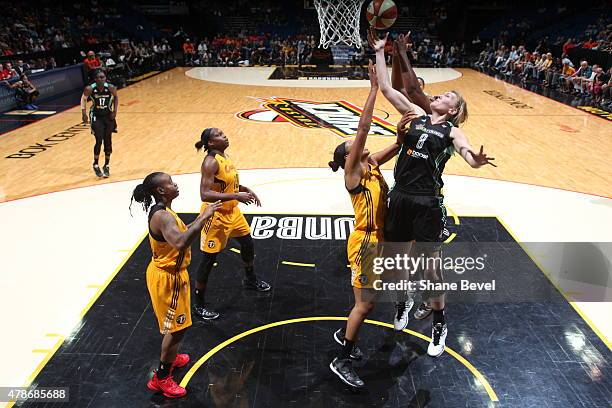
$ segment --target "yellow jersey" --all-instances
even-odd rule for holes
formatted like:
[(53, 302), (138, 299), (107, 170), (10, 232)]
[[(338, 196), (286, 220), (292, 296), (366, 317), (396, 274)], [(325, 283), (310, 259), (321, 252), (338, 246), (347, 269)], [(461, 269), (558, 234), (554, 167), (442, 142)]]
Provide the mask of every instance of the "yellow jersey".
[[(218, 164), (218, 170), (215, 176), (213, 185), (211, 189), (216, 192), (230, 194), (239, 192), (239, 176), (236, 168), (230, 159), (217, 153), (211, 153)], [(236, 200), (229, 200), (222, 203), (222, 210), (228, 210), (238, 206), (238, 201)]]
[[(191, 258), (191, 247), (180, 251), (167, 242), (163, 237), (154, 235), (149, 228), (149, 239), (152, 252), (152, 257), (151, 264), (157, 268), (172, 273), (178, 273), (180, 270), (185, 269), (189, 266)], [(149, 215), (149, 223), (155, 211), (164, 210), (171, 214), (175, 219), (180, 232), (186, 231), (187, 227), (179, 217), (172, 209), (156, 204), (151, 209)]]
[(354, 228), (356, 231), (371, 232), (378, 232), (382, 234), (384, 224), (386, 204), (388, 189), (386, 182), (380, 171), (379, 166), (373, 167), (370, 165), (357, 187), (349, 192), (351, 199), (355, 215), (355, 224)]

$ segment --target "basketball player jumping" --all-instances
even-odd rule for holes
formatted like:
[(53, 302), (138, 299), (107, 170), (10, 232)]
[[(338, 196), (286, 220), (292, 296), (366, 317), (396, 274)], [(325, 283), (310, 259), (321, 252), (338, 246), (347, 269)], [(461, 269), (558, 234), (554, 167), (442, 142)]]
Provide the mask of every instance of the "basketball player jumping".
[(209, 310), (205, 306), (205, 291), (209, 276), (217, 256), (226, 246), (229, 238), (235, 237), (239, 244), (241, 257), (244, 263), (245, 273), (243, 284), (245, 288), (263, 292), (269, 291), (272, 287), (268, 283), (257, 278), (254, 272), (254, 247), (249, 225), (238, 207), (239, 202), (247, 204), (254, 203), (261, 207), (259, 199), (255, 193), (247, 187), (240, 185), (238, 173), (234, 165), (224, 152), (229, 147), (229, 140), (222, 130), (215, 128), (207, 128), (202, 133), (200, 138), (195, 145), (198, 150), (204, 148), (206, 154), (201, 167), (201, 179), (200, 192), (203, 210), (212, 202), (221, 201), (222, 205), (213, 218), (209, 220), (202, 231), (200, 248), (203, 256), (197, 272), (195, 296), (194, 314), (203, 320), (212, 320), (219, 317), (219, 313)]
[[(87, 106), (87, 99), (94, 101), (89, 113), (89, 119), (91, 122), (91, 130), (95, 137), (93, 168), (96, 176), (107, 178), (110, 176), (110, 158), (112, 151), (112, 133), (117, 130), (116, 117), (119, 105), (117, 91), (113, 85), (106, 82), (106, 74), (102, 71), (98, 71), (94, 76), (94, 83), (85, 87), (81, 100), (82, 117), (83, 123), (88, 123)], [(104, 143), (105, 162), (101, 171), (98, 163), (102, 145)]]
[[(477, 154), (473, 151), (464, 133), (457, 127), (467, 119), (468, 114), (466, 102), (458, 92), (452, 91), (433, 97), (430, 106), (432, 114), (428, 116), (425, 111), (391, 86), (386, 69), (384, 49), (387, 38), (379, 39), (374, 31), (370, 30), (368, 36), (369, 43), (376, 52), (377, 75), (381, 90), (386, 97), (401, 114), (411, 110), (419, 114), (419, 118), (412, 121), (398, 155), (394, 172), (395, 184), (390, 192), (385, 223), (385, 240), (391, 242), (442, 243), (445, 238), (446, 211), (443, 202), (442, 189), (443, 185), (442, 176), (445, 164), (455, 150), (471, 167), (476, 168), (492, 163), (493, 158), (486, 156), (482, 146)], [(447, 329), (444, 313), (445, 301), (443, 292), (431, 294), (429, 301), (433, 311), (432, 338), (427, 351), (430, 356), (437, 357), (444, 352)], [(395, 329), (402, 329), (407, 326), (409, 309), (412, 305), (412, 299), (398, 303), (395, 320)], [(440, 257), (440, 245), (423, 245), (424, 250), (416, 246), (418, 255), (422, 250), (428, 258)], [(431, 268), (424, 270), (425, 278), (433, 282), (440, 282), (442, 278), (442, 271)]]
[(365, 385), (354, 370), (351, 359), (362, 359), (362, 353), (356, 344), (358, 332), (366, 317), (373, 310), (375, 297), (371, 291), (367, 296), (364, 292), (372, 288), (372, 272), (365, 270), (369, 245), (383, 241), (383, 225), (385, 218), (385, 207), (388, 188), (379, 167), (395, 156), (403, 142), (404, 128), (408, 122), (416, 116), (409, 110), (398, 124), (398, 137), (395, 143), (380, 152), (371, 155), (365, 145), (371, 122), (378, 86), (375, 68), (370, 60), (368, 68), (371, 88), (359, 122), (357, 136), (353, 141), (347, 141), (337, 146), (332, 160), (329, 164), (334, 172), (340, 167), (344, 169), (345, 187), (350, 196), (355, 214), (355, 227), (348, 240), (347, 249), (351, 272), (351, 281), (354, 293), (355, 303), (349, 315), (345, 331), (340, 329), (334, 333), (334, 339), (342, 346), (342, 350), (330, 365), (330, 369), (345, 383), (355, 388), (360, 388)]
[[(204, 225), (221, 206), (219, 201), (208, 205), (195, 221), (187, 226), (183, 222), (171, 208), (172, 201), (179, 195), (179, 189), (168, 174), (156, 172), (148, 175), (141, 184), (137, 185), (132, 194), (132, 199), (142, 204), (145, 211), (149, 211), (149, 240), (153, 256), (146, 273), (147, 286), (149, 291), (154, 311), (158, 321), (160, 331), (163, 336), (159, 367), (147, 385), (149, 389), (161, 392), (167, 397), (174, 398), (186, 395), (186, 390), (175, 382), (172, 375), (173, 369), (185, 366), (189, 361), (188, 354), (176, 354), (187, 328), (192, 324), (190, 309), (190, 291), (189, 276), (187, 270), (191, 257), (190, 245)], [(154, 198), (155, 204), (151, 205)]]

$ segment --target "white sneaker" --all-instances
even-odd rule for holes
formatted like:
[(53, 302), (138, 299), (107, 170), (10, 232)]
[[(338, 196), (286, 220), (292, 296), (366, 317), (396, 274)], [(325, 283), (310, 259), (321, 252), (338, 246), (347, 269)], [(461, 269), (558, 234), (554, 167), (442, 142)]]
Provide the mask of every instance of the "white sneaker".
[(444, 352), (445, 346), (445, 340), (447, 336), (447, 325), (445, 324), (437, 323), (436, 325), (432, 325), (432, 339), (429, 345), (427, 350), (427, 354), (432, 357), (438, 357)]
[(412, 307), (413, 307), (414, 301), (411, 296), (408, 300), (401, 302), (396, 302), (395, 307), (396, 307), (396, 311), (394, 319), (394, 330), (399, 331), (405, 330), (408, 325), (409, 321), (409, 313)]

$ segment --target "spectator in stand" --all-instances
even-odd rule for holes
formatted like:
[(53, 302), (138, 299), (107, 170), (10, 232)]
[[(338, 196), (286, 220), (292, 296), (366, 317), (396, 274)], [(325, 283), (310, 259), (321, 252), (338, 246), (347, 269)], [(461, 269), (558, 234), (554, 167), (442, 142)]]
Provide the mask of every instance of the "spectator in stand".
[(185, 42), (184, 42), (182, 46), (183, 52), (183, 56), (185, 65), (193, 65), (194, 58), (196, 53), (194, 45), (190, 40), (188, 37)]
[(602, 68), (599, 65), (595, 64), (592, 67), (591, 74), (588, 78), (584, 78), (583, 80), (582, 89), (582, 94), (591, 93), (595, 78), (597, 74), (603, 72)]
[(101, 62), (99, 58), (95, 55), (94, 51), (89, 51), (88, 50), (87, 55), (83, 62), (86, 74), (91, 79), (90, 77), (97, 69), (101, 67)]
[(507, 58), (504, 63), (502, 67), (502, 73), (505, 73), (512, 72), (514, 63), (518, 60), (520, 56), (519, 51), (516, 46), (512, 45), (509, 53)]
[(603, 86), (609, 82), (610, 78), (609, 74), (600, 67), (598, 67), (593, 81), (590, 89), (593, 96), (595, 102), (600, 102), (602, 98), (603, 92)]
[(575, 93), (584, 93), (584, 79), (590, 78), (592, 73), (592, 68), (588, 64), (587, 60), (583, 60), (580, 64), (580, 68), (571, 76), (571, 81), (573, 84)]
[(203, 38), (199, 43), (198, 47), (197, 52), (198, 50), (198, 55), (199, 65), (203, 65), (204, 57), (205, 55), (208, 51), (208, 46), (205, 40)]
[(9, 83), (8, 81), (3, 82), (10, 88), (15, 90), (15, 96), (19, 104), (19, 108), (24, 108), (28, 110), (35, 110), (39, 108), (32, 102), (39, 96), (39, 92), (35, 86), (30, 82), (26, 74), (22, 74), (19, 78), (19, 80), (13, 83)]
[(522, 74), (523, 79), (527, 79), (530, 75), (533, 76), (533, 72), (536, 68), (537, 65), (541, 64), (541, 57), (537, 52), (533, 52), (531, 55), (530, 59), (525, 62)]
[(594, 41), (592, 37), (590, 38), (582, 44), (582, 48), (589, 49), (597, 48), (598, 44), (596, 41)]
[(11, 80), (9, 79), (17, 78), (18, 76), (16, 72), (13, 68), (11, 63), (10, 62), (6, 62), (2, 71), (2, 79), (5, 80)]
[(565, 92), (569, 92), (572, 84), (571, 80), (574, 75), (576, 71), (571, 62), (567, 57), (562, 60), (562, 67), (560, 75), (557, 79), (553, 78), (553, 83), (558, 81), (561, 87), (561, 91), (565, 93)]
[(602, 85), (602, 97), (601, 104), (609, 110), (612, 106), (612, 66), (605, 75), (606, 76), (602, 76), (602, 80), (608, 79), (609, 80)]
[(568, 39), (564, 44), (562, 48), (563, 55), (568, 55), (570, 49), (575, 48), (577, 45), (574, 38), (568, 38)]
[(552, 53), (548, 53), (544, 56), (543, 57), (543, 61), (540, 66), (536, 68), (535, 74), (535, 78), (533, 79), (539, 80), (550, 68), (553, 62), (553, 60)]
[(17, 74), (20, 75), (26, 73), (31, 69), (29, 65), (30, 64), (24, 64), (24, 61), (20, 59), (19, 60), (18, 59), (14, 68)]
[(55, 57), (50, 57), (47, 61), (45, 68), (47, 70), (51, 70), (57, 68), (57, 64), (54, 58)]
[(553, 62), (545, 72), (545, 76), (544, 80), (543, 85), (550, 87), (554, 84), (557, 84), (554, 80), (554, 76), (559, 74), (561, 71), (562, 66), (561, 59), (557, 57), (558, 58), (554, 58)]

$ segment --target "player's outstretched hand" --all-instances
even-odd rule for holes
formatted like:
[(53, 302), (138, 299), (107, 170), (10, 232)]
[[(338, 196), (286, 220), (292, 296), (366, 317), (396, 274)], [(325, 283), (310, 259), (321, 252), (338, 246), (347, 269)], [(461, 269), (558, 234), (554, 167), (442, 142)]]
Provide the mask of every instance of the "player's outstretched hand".
[(214, 213), (216, 211), (222, 206), (222, 202), (219, 200), (206, 206), (201, 216), (205, 219), (207, 219), (211, 217)]
[(472, 157), (479, 166), (482, 166), (488, 164), (492, 165), (494, 167), (498, 167), (493, 163), (490, 161), (496, 160), (492, 157), (487, 157), (486, 153), (484, 153), (483, 149), (484, 149), (482, 144), (480, 150), (478, 154), (474, 153), (472, 150), (468, 150)]
[(397, 125), (397, 141), (400, 145), (403, 144), (408, 128), (406, 127), (411, 121), (419, 116), (416, 112), (412, 110), (407, 110), (403, 115)]
[(368, 65), (368, 73), (372, 89), (377, 89), (378, 87), (376, 68), (371, 59), (370, 58)]
[(253, 195), (254, 199), (254, 204), (255, 202), (256, 206), (261, 207), (262, 205), (260, 200), (258, 196), (251, 190), (250, 189), (250, 193)]
[(382, 49), (384, 50), (384, 48), (386, 44), (389, 33), (387, 32), (383, 38), (378, 38), (378, 34), (376, 33), (374, 28), (370, 28), (368, 31), (368, 42), (370, 45), (374, 50), (374, 51), (378, 51)]
[(236, 199), (240, 202), (248, 205), (248, 204), (255, 202), (255, 198), (253, 194), (248, 192), (240, 192), (236, 194)]

